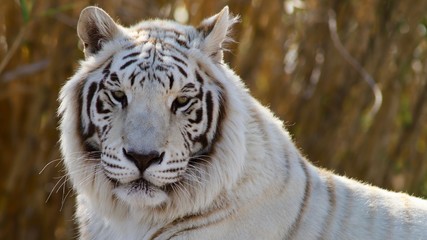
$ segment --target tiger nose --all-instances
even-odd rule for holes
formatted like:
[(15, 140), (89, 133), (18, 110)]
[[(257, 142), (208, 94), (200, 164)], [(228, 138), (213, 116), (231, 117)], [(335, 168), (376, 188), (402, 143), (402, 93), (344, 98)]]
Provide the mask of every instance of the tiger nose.
[(123, 148), (123, 152), (127, 159), (128, 159), (133, 162), (140, 171), (141, 175), (150, 165), (157, 163), (160, 164), (163, 159), (164, 155), (164, 152), (160, 154), (160, 153), (156, 151), (152, 151), (148, 153), (142, 153), (136, 152), (129, 150), (129, 151)]

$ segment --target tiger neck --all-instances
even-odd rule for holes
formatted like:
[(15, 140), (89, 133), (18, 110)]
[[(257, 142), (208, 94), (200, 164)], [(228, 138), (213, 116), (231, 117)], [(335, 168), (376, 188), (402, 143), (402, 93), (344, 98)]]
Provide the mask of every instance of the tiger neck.
[(263, 106), (255, 99), (249, 96), (250, 101), (246, 108), (249, 113), (246, 123), (245, 136), (246, 147), (244, 168), (235, 189), (243, 188), (242, 195), (247, 195), (248, 198), (256, 198), (260, 194), (264, 194), (272, 189), (272, 186), (278, 186), (277, 182), (284, 182), (290, 176), (289, 169), (290, 161), (295, 161), (292, 159), (298, 159), (300, 155), (298, 150), (293, 143), (291, 138), (283, 126), (283, 123), (272, 114), (268, 109)]

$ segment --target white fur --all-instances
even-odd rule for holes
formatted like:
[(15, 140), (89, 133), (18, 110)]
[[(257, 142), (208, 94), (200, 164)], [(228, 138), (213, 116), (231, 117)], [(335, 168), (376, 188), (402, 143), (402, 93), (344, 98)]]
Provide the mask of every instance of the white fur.
[[(105, 43), (103, 50), (82, 62), (81, 67), (62, 89), (60, 98), (61, 104), (59, 111), (62, 115), (61, 129), (61, 146), (65, 164), (76, 192), (78, 201), (76, 214), (79, 219), (81, 239), (275, 239), (387, 239), (427, 239), (427, 202), (401, 193), (393, 193), (318, 169), (303, 158), (280, 120), (251, 96), (237, 75), (224, 64), (220, 64), (215, 57), (210, 57), (215, 46), (220, 46), (225, 39), (230, 26), (235, 22), (226, 9), (219, 14), (219, 21), (209, 20), (204, 22), (217, 22), (211, 36), (201, 39), (193, 28), (166, 21), (155, 21), (141, 24), (129, 29), (120, 27), (113, 40)], [(153, 186), (154, 197), (138, 192), (128, 195), (126, 183), (116, 188), (106, 177), (98, 160), (86, 161), (76, 128), (79, 124), (76, 92), (82, 81), (92, 74), (93, 70), (102, 68), (101, 64), (112, 55), (118, 54), (128, 42), (123, 40), (123, 36), (139, 38), (134, 29), (147, 24), (157, 28), (172, 28), (188, 33), (188, 37), (194, 45), (188, 52), (190, 69), (202, 68), (223, 86), (227, 105), (225, 118), (221, 128), (221, 136), (200, 178), (194, 178), (202, 181), (184, 185), (176, 192), (167, 193)], [(153, 94), (151, 102), (145, 99), (147, 110), (156, 100)], [(148, 168), (147, 172), (166, 168), (162, 165)], [(156, 102), (156, 114), (162, 114), (162, 107)], [(127, 163), (128, 174), (136, 169), (132, 164)], [(122, 126), (123, 119), (113, 123)], [(303, 211), (301, 206), (308, 191)], [(173, 143), (173, 133), (167, 133)], [(152, 180), (155, 186), (163, 185)], [(163, 118), (167, 115), (154, 115)], [(131, 101), (137, 101), (138, 95)], [(124, 179), (123, 183), (132, 182)], [(127, 128), (125, 123), (121, 128)]]

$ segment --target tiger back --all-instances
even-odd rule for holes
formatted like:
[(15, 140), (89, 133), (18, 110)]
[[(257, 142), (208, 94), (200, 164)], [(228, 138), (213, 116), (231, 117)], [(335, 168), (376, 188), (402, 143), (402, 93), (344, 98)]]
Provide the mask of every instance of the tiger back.
[(391, 192), (352, 180), (315, 167), (302, 156), (279, 119), (252, 97), (240, 79), (223, 61), (223, 50), (232, 26), (239, 20), (230, 15), (227, 7), (216, 15), (202, 21), (198, 27), (189, 26), (166, 20), (143, 21), (131, 27), (124, 27), (114, 22), (106, 12), (96, 6), (82, 10), (76, 31), (84, 45), (85, 59), (80, 62), (80, 68), (66, 83), (60, 93), (61, 147), (66, 169), (77, 195), (76, 216), (78, 220), (80, 239), (401, 239), (427, 239), (427, 201), (404, 194)]

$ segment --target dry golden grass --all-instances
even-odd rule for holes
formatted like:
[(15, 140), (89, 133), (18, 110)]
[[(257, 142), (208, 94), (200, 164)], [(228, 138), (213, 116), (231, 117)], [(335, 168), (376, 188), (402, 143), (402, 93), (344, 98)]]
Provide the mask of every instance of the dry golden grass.
[[(75, 29), (80, 10), (88, 5), (98, 4), (126, 26), (141, 19), (155, 17), (184, 19), (187, 12), (189, 23), (197, 24), (201, 19), (217, 12), (225, 5), (229, 5), (232, 12), (241, 15), (242, 22), (235, 28), (234, 37), (238, 43), (230, 46), (232, 52), (226, 55), (226, 60), (246, 82), (255, 96), (270, 106), (286, 123), (298, 145), (314, 163), (389, 189), (405, 191), (420, 196), (427, 196), (427, 128), (425, 123), (427, 119), (427, 55), (426, 26), (427, 0), (399, 1), (374, 0), (346, 1), (289, 0), (281, 1), (207, 1), (124, 0), (112, 1), (21, 0), (1, 2), (0, 12), (0, 239), (73, 239), (76, 235), (73, 217), (74, 194), (66, 181), (59, 155), (56, 109), (59, 89), (76, 68), (78, 59), (82, 58), (82, 53), (78, 50)], [(377, 113), (371, 111), (375, 101), (372, 87), (378, 87), (382, 93), (382, 103)], [(338, 28), (334, 29), (334, 11)]]

